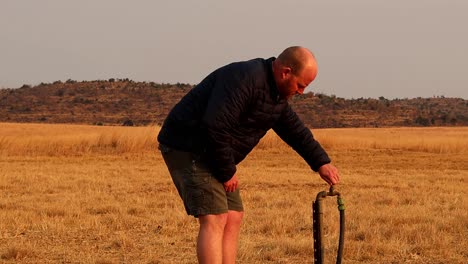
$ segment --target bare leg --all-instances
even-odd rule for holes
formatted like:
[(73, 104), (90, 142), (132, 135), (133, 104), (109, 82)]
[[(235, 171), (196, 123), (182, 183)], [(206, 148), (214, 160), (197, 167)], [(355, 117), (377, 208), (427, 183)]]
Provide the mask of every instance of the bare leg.
[(223, 264), (233, 264), (236, 262), (237, 248), (241, 222), (243, 216), (243, 212), (233, 211), (228, 211), (227, 221), (224, 229), (223, 244), (222, 243), (223, 249), (223, 257), (222, 255)]
[(204, 264), (221, 264), (223, 257), (223, 236), (225, 229), (226, 224), (228, 217), (228, 213), (217, 215), (203, 215), (199, 217), (200, 228), (197, 241), (197, 255), (199, 263)]

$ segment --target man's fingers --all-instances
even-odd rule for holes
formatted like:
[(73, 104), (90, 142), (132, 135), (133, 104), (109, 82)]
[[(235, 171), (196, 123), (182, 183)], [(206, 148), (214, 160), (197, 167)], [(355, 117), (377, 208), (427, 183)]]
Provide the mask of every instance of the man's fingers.
[(340, 176), (338, 170), (335, 168), (334, 172), (335, 170), (335, 177), (336, 183), (339, 183), (340, 179)]
[(339, 182), (339, 178), (338, 169), (337, 171), (336, 167), (331, 167), (331, 169), (329, 173), (329, 177), (332, 183), (332, 185), (334, 185), (338, 183)]
[(334, 185), (338, 183), (338, 181), (336, 175), (337, 174), (332, 174), (330, 177), (331, 185)]
[(335, 185), (339, 183), (339, 175), (335, 172), (331, 172), (326, 179), (327, 183), (331, 185)]
[(235, 181), (229, 184), (224, 185), (224, 188), (226, 192), (234, 192), (238, 187), (238, 181)]
[(335, 177), (336, 183), (338, 183), (340, 179), (340, 177), (337, 169), (335, 167), (333, 171)]
[(223, 184), (224, 188), (226, 192), (234, 192), (238, 187), (238, 180), (236, 175), (234, 175), (231, 179)]

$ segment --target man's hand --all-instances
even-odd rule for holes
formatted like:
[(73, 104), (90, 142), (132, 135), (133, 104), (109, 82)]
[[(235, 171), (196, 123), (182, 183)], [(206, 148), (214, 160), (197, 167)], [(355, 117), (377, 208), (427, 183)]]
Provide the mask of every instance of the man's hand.
[(322, 165), (319, 169), (318, 172), (322, 179), (328, 183), (330, 185), (335, 185), (339, 183), (339, 176), (338, 169), (334, 166), (330, 164), (324, 164), (326, 165)]
[(223, 183), (225, 191), (228, 192), (234, 192), (238, 187), (238, 183), (239, 183), (236, 173), (231, 179), (224, 183)]

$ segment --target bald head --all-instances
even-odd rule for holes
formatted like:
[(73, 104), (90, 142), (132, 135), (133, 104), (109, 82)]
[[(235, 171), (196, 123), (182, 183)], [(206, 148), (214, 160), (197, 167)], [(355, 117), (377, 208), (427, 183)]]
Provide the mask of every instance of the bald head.
[(312, 52), (305, 48), (297, 46), (293, 46), (286, 49), (279, 55), (277, 59), (273, 61), (272, 66), (273, 76), (281, 98), (288, 99), (297, 94), (303, 94), (304, 90), (315, 78), (317, 74), (317, 65)]
[(317, 67), (316, 62), (314, 56), (311, 51), (303, 47), (297, 46), (293, 46), (286, 49), (278, 56), (277, 61), (284, 67), (289, 67), (294, 75), (298, 75), (306, 68), (312, 67), (316, 69)]

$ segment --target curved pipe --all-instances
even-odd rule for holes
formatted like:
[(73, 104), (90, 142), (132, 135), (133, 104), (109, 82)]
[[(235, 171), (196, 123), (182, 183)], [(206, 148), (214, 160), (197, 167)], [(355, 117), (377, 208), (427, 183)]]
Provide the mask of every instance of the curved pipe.
[(329, 192), (323, 191), (318, 193), (316, 199), (312, 204), (313, 216), (313, 224), (314, 258), (314, 263), (318, 264), (322, 264), (324, 260), (324, 253), (323, 240), (322, 229), (323, 223), (322, 200), (328, 196), (337, 196), (338, 209), (340, 212), (340, 233), (336, 264), (341, 264), (343, 252), (344, 244), (345, 222), (345, 205), (340, 193), (334, 190), (332, 185)]

